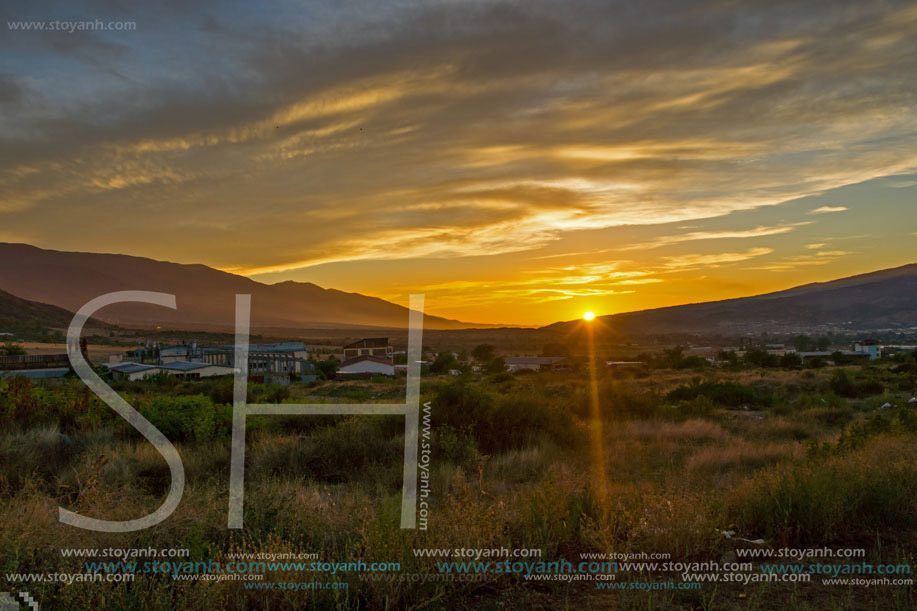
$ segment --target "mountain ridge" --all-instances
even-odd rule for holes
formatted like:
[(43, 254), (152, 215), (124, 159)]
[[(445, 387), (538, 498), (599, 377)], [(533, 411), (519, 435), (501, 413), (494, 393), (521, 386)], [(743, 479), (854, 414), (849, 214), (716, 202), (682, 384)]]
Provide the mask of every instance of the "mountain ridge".
[[(143, 304), (119, 304), (106, 307), (97, 314), (98, 319), (123, 326), (149, 325), (177, 327), (185, 324), (229, 329), (234, 326), (235, 294), (252, 294), (252, 327), (303, 328), (312, 324), (371, 327), (407, 327), (409, 308), (376, 297), (324, 288), (314, 284), (290, 281), (274, 284), (267, 284), (200, 264), (177, 263), (130, 255), (49, 250), (26, 244), (0, 243), (0, 289), (18, 297), (75, 311), (99, 295), (122, 290), (144, 290), (174, 294), (179, 308), (174, 310)], [(425, 314), (425, 329), (489, 328), (497, 325), (469, 323)]]
[[(917, 326), (917, 262), (823, 282), (815, 282), (769, 293), (717, 301), (691, 303), (602, 316), (598, 320), (626, 334), (759, 331), (791, 332), (832, 326), (862, 329), (903, 328)], [(562, 330), (578, 321), (563, 321), (546, 326), (541, 329)]]

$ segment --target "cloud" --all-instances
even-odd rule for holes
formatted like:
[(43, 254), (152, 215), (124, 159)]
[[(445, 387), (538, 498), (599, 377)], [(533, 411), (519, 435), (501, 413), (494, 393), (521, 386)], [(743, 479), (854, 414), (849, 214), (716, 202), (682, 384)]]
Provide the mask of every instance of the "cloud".
[(691, 254), (663, 257), (664, 267), (671, 269), (678, 269), (704, 267), (717, 267), (724, 264), (735, 263), (773, 253), (773, 249), (769, 248), (760, 247), (758, 248), (751, 248), (744, 252), (719, 253), (715, 254)]
[(846, 256), (854, 253), (850, 251), (819, 251), (812, 255), (807, 254), (801, 255), (795, 255), (782, 258), (776, 262), (766, 265), (747, 268), (753, 270), (757, 270), (778, 272), (795, 271), (802, 267), (825, 265), (834, 262), (837, 258)]
[[(448, 308), (456, 305), (475, 306), (504, 303), (510, 301), (520, 304), (540, 304), (545, 302), (590, 297), (603, 297), (635, 294), (635, 290), (627, 287), (663, 283), (664, 279), (653, 276), (653, 272), (646, 270), (629, 269), (635, 264), (630, 261), (614, 261), (530, 269), (511, 277), (483, 280), (453, 280), (424, 286), (424, 293), (441, 307)], [(393, 297), (398, 298), (404, 296), (397, 292)], [(411, 290), (405, 289), (402, 293), (407, 294)]]
[(844, 206), (823, 206), (818, 208), (811, 211), (810, 214), (820, 214), (846, 211), (849, 209)]
[(790, 225), (768, 226), (760, 226), (747, 230), (701, 231), (669, 236), (662, 236), (651, 241), (624, 247), (620, 250), (646, 250), (668, 245), (691, 241), (699, 241), (719, 239), (744, 239), (789, 233), (799, 227), (810, 223), (795, 223)]
[[(3, 189), (2, 224), (19, 233), (41, 231), (47, 242), (84, 240), (83, 248), (136, 249), (251, 274), (281, 274), (332, 262), (490, 256), (536, 250), (581, 233), (605, 228), (689, 223), (780, 203), (880, 176), (905, 174), (917, 167), (911, 136), (917, 129), (912, 80), (903, 76), (917, 72), (914, 9), (849, 2), (857, 11), (839, 10), (835, 4), (782, 11), (748, 1), (698, 10), (682, 2), (656, 1), (626, 8), (614, 3), (583, 1), (574, 12), (561, 2), (455, 4), (413, 0), (381, 7), (367, 2), (302, 4), (269, 11), (242, 4), (199, 3), (187, 14), (176, 6), (136, 9), (137, 32), (127, 35), (100, 33), (66, 39), (20, 34), (0, 42), (9, 55), (3, 78), (17, 86), (0, 126), (0, 183)], [(790, 233), (799, 225), (777, 223), (646, 239), (640, 248), (722, 239), (743, 239)], [(119, 11), (116, 3), (92, 8), (101, 15)], [(36, 16), (41, 9), (22, 5), (19, 17)]]

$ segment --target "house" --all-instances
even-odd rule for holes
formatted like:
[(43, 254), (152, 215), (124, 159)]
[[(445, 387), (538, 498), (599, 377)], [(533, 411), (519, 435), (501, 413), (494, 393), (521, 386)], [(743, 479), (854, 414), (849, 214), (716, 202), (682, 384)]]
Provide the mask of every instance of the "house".
[(123, 362), (108, 365), (108, 369), (113, 379), (126, 379), (130, 381), (137, 381), (161, 373), (160, 367), (152, 365), (133, 362)]
[(391, 359), (373, 355), (361, 355), (344, 360), (338, 370), (338, 374), (346, 376), (364, 374), (376, 374), (388, 376), (393, 376), (395, 372), (395, 367)]
[(380, 338), (365, 338), (344, 346), (344, 357), (345, 361), (351, 358), (367, 355), (391, 359), (393, 355), (393, 350), (385, 336)]
[(557, 370), (566, 368), (566, 357), (505, 357), (504, 362), (509, 372), (514, 372), (522, 370), (532, 370), (536, 371), (545, 370)]
[(882, 348), (877, 340), (873, 339), (867, 339), (854, 343), (854, 352), (865, 354), (869, 356), (869, 360), (877, 360), (881, 356)]

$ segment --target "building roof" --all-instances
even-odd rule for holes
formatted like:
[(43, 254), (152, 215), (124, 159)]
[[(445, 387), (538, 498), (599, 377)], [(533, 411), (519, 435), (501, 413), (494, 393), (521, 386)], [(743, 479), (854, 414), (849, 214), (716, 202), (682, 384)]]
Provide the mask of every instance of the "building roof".
[(505, 357), (503, 362), (507, 365), (550, 365), (565, 359), (565, 357)]
[(308, 350), (304, 342), (279, 342), (278, 343), (260, 344), (252, 344), (248, 347), (250, 352), (288, 352), (303, 351)]
[[(183, 361), (175, 361), (175, 362), (159, 365), (159, 368), (178, 371), (190, 371), (207, 367), (218, 366), (207, 363)], [(232, 368), (226, 367), (228, 369)]]
[(388, 337), (381, 337), (379, 338), (365, 338), (344, 346), (343, 349), (364, 348), (377, 348), (388, 347)]
[(132, 362), (125, 362), (112, 365), (109, 365), (109, 369), (116, 372), (124, 374), (131, 374), (161, 368), (161, 366), (155, 365), (143, 364)]
[[(256, 344), (249, 344), (249, 353), (285, 353), (307, 351), (307, 345), (303, 342), (276, 342), (278, 343)], [(205, 351), (220, 351), (222, 352), (235, 350), (235, 345), (220, 345), (218, 346), (203, 347)]]
[(216, 367), (231, 370), (231, 367), (206, 363), (182, 361), (177, 361), (160, 365), (140, 364), (141, 363), (130, 362), (108, 365), (109, 369), (116, 372), (124, 374), (130, 374), (153, 370), (186, 371), (192, 371), (208, 367)]
[(364, 361), (370, 361), (388, 365), (393, 365), (392, 359), (390, 359), (372, 355), (361, 355), (347, 359), (342, 362), (340, 367), (344, 367)]
[(70, 369), (68, 368), (49, 368), (47, 369), (13, 370), (7, 371), (0, 371), (0, 377), (6, 377), (23, 376), (32, 379), (43, 379), (63, 377), (69, 373)]

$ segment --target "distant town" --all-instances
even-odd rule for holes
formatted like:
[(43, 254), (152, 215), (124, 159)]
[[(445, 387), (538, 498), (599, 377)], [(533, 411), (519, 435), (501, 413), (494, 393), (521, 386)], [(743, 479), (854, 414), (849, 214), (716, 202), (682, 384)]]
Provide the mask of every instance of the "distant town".
[[(637, 369), (650, 365), (678, 368), (728, 367), (742, 361), (756, 366), (792, 369), (840, 365), (877, 360), (917, 350), (917, 343), (892, 343), (866, 337), (840, 346), (826, 337), (814, 338), (801, 334), (791, 343), (766, 343), (747, 341), (739, 345), (673, 345), (654, 351), (646, 351), (625, 359), (597, 357), (609, 369)], [(321, 379), (347, 380), (380, 376), (390, 378), (407, 373), (407, 350), (395, 349), (387, 337), (366, 337), (338, 347), (325, 346), (313, 351), (304, 341), (286, 341), (250, 344), (248, 348), (248, 376), (251, 382), (284, 385), (312, 382)], [(106, 361), (92, 363), (111, 380), (140, 381), (165, 376), (186, 380), (233, 375), (236, 369), (235, 348), (232, 344), (204, 344), (194, 340), (171, 344), (148, 339), (139, 341), (136, 347), (120, 352), (110, 350)], [(491, 344), (480, 344), (470, 351), (435, 351), (425, 347), (420, 363), (425, 373), (452, 375), (565, 371), (580, 368), (585, 357), (573, 353), (568, 345), (547, 344), (540, 355), (507, 354)], [(47, 349), (35, 353), (23, 348), (12, 333), (3, 332), (0, 347), (0, 376), (9, 377), (20, 375), (35, 380), (61, 378), (73, 374), (67, 352), (47, 353)], [(85, 338), (80, 345), (83, 353), (89, 361), (89, 343)]]

